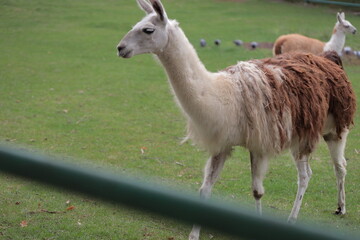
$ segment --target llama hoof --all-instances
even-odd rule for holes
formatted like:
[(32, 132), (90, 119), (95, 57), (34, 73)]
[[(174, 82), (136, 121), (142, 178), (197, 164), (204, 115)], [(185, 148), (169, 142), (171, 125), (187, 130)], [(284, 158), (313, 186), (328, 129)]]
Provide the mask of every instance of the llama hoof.
[(291, 218), (293, 217), (289, 218), (287, 222), (290, 224), (295, 224), (297, 220), (296, 218)]
[(199, 234), (193, 234), (191, 233), (189, 237), (189, 240), (199, 240)]
[(202, 227), (195, 225), (194, 224), (192, 231), (191, 231), (189, 236), (189, 240), (199, 240), (200, 232), (200, 228)]
[(339, 215), (340, 216), (345, 215), (345, 211), (340, 207), (338, 207), (336, 211), (334, 213), (335, 215)]

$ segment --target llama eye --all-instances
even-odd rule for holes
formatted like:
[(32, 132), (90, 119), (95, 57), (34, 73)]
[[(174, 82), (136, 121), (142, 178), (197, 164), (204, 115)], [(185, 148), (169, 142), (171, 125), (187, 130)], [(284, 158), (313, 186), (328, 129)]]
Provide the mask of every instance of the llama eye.
[(147, 34), (151, 34), (156, 30), (153, 28), (144, 28), (142, 31)]
[(345, 28), (349, 28), (351, 26), (347, 25), (344, 25)]

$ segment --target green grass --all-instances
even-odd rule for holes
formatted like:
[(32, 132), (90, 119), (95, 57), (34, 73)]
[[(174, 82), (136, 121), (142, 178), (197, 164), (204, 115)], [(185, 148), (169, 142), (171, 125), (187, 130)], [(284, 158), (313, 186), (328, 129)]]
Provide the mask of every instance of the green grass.
[[(61, 156), (66, 161), (102, 169), (107, 169), (120, 174), (131, 174), (143, 179), (153, 179), (161, 183), (187, 191), (196, 192), (200, 185), (207, 154), (198, 150), (190, 144), (178, 145), (184, 135), (185, 121), (174, 102), (163, 70), (150, 55), (137, 56), (128, 60), (117, 58), (115, 47), (122, 37), (143, 15), (134, 1), (108, 0), (104, 1), (86, 0), (71, 1), (19, 0), (0, 0), (0, 140), (8, 144), (14, 144), (52, 155)], [(0, 173), (0, 239), (186, 239), (191, 227), (174, 221), (109, 204), (90, 198)], [(198, 51), (200, 58), (211, 72), (222, 69), (238, 61), (272, 56), (269, 49), (248, 50), (233, 46), (232, 40), (272, 42), (281, 34), (297, 32), (326, 41), (329, 37), (336, 19), (334, 9), (279, 2), (254, 0), (240, 1), (183, 1), (163, 0), (169, 17), (176, 19)], [(300, 214), (300, 221), (313, 221), (332, 228), (360, 232), (360, 193), (358, 189), (360, 165), (359, 145), (360, 129), (357, 124), (349, 135), (346, 155), (348, 159), (347, 194), (347, 215), (342, 218), (331, 214), (336, 206), (335, 178), (329, 156), (322, 142), (311, 160), (313, 175)], [(290, 212), (296, 191), (296, 170), (287, 153), (272, 160), (265, 183), (266, 193), (263, 200), (265, 210), (285, 217)], [(236, 149), (233, 157), (229, 159), (219, 181), (215, 187), (213, 197), (253, 207), (253, 199), (251, 195), (250, 170), (248, 155), (244, 149)], [(345, 61), (345, 67), (358, 97), (360, 94), (360, 74), (359, 61)], [(232, 239), (221, 234), (205, 228), (201, 239), (209, 239), (211, 234), (217, 239)], [(359, 36), (347, 36), (347, 45), (360, 50)], [(360, 27), (360, 18), (348, 12), (347, 17), (355, 26)], [(204, 37), (209, 43), (208, 47), (200, 48), (197, 41)], [(221, 47), (214, 47), (210, 42), (219, 37), (222, 41)], [(27, 220), (27, 227), (21, 227), (20, 223)], [(65, 211), (71, 205), (76, 206), (73, 210)], [(57, 211), (52, 214), (40, 210)], [(360, 120), (357, 112), (356, 123)]]

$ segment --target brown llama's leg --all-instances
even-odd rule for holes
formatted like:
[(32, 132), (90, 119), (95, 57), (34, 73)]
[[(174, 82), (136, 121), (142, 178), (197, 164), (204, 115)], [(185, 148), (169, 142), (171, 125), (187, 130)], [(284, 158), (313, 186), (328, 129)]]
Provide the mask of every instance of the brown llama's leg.
[(346, 164), (346, 160), (344, 156), (347, 134), (348, 136), (348, 130), (344, 130), (340, 138), (335, 134), (328, 134), (324, 136), (324, 138), (328, 146), (329, 150), (334, 166), (335, 174), (337, 179), (338, 197), (338, 207), (334, 214), (341, 215), (346, 214), (345, 201), (345, 188)]
[(309, 181), (311, 177), (312, 173), (309, 163), (308, 164), (309, 155), (305, 155), (299, 156), (298, 152), (294, 151), (292, 153), (294, 158), (298, 173), (298, 188), (297, 193), (291, 213), (288, 219), (289, 224), (290, 223), (295, 223), (297, 219), (301, 206), (304, 195), (308, 186)]

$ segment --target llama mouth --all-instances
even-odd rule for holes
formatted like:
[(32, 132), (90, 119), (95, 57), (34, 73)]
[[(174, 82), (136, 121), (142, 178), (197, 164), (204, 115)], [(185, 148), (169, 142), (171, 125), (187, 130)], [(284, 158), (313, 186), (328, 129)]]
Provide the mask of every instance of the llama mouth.
[(131, 49), (130, 51), (124, 52), (122, 51), (121, 53), (119, 50), (118, 55), (118, 56), (124, 58), (130, 58), (132, 54), (130, 53), (132, 53)]

